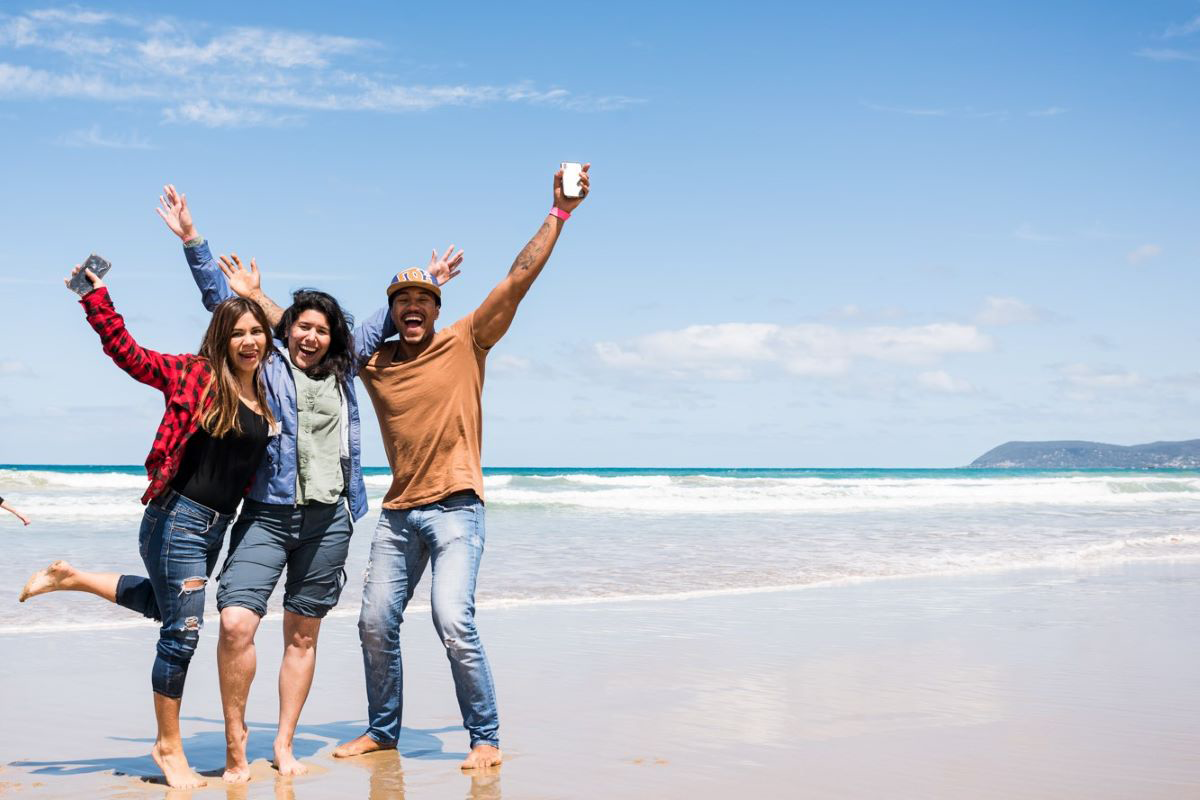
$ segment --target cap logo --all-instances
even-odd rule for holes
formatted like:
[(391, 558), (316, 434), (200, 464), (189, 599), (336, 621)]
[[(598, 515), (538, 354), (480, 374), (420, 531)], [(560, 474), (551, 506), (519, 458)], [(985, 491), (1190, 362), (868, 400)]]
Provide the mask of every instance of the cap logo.
[(426, 272), (419, 268), (411, 268), (398, 273), (394, 278), (393, 283), (404, 282), (416, 282), (433, 283), (431, 276)]

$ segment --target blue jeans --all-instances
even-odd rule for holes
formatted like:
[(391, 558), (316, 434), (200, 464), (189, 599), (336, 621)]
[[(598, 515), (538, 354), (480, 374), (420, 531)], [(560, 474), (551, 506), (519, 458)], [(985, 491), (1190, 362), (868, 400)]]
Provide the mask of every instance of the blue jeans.
[(234, 515), (219, 513), (168, 489), (146, 507), (139, 535), (139, 550), (149, 577), (121, 575), (116, 594), (117, 603), (161, 622), (151, 681), (155, 692), (171, 698), (181, 698), (190, 661), (196, 648), (203, 623), (206, 583), (217, 562), (225, 531)]
[(432, 618), (448, 657), (464, 725), (470, 736), (471, 747), (481, 744), (499, 747), (497, 706), (491, 671), (474, 623), (474, 591), (485, 538), (484, 505), (473, 492), (454, 494), (440, 502), (402, 511), (383, 510), (372, 543), (363, 593), (359, 625), (367, 687), (369, 722), (368, 735), (382, 744), (395, 744), (401, 731), (403, 676), (400, 646), (400, 629), (404, 611), (427, 564), (432, 561)]

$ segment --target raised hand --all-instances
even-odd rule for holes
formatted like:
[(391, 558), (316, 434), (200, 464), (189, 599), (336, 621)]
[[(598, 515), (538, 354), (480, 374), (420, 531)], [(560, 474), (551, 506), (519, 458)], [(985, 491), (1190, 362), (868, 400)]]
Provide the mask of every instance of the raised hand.
[(171, 231), (181, 238), (185, 242), (196, 237), (196, 231), (187, 203), (186, 196), (178, 192), (172, 184), (164, 185), (163, 195), (159, 196), (160, 206), (156, 211)]
[[(84, 270), (85, 275), (92, 285), (92, 291), (101, 288), (105, 285), (102, 279), (95, 275), (91, 269)], [(64, 283), (70, 290), (70, 285), (71, 279), (75, 277), (83, 268), (83, 264), (79, 264), (71, 271), (67, 278), (64, 279)]]
[(221, 255), (219, 259), (219, 266), (226, 278), (231, 290), (242, 298), (253, 298), (258, 294), (261, 286), (261, 276), (256, 266), (256, 262), (252, 257), (248, 271), (244, 266), (242, 262), (235, 252), (229, 257)]
[(579, 197), (571, 198), (565, 197), (563, 189), (563, 172), (560, 168), (555, 174), (553, 186), (553, 205), (563, 211), (572, 212), (587, 197), (590, 187), (590, 177), (588, 173), (591, 163), (585, 163), (582, 168), (580, 182), (581, 193)]
[(431, 258), (426, 270), (435, 280), (440, 287), (461, 273), (459, 267), (463, 260), (464, 254), (462, 250), (455, 252), (455, 247), (452, 243), (440, 257), (435, 248), (432, 252)]

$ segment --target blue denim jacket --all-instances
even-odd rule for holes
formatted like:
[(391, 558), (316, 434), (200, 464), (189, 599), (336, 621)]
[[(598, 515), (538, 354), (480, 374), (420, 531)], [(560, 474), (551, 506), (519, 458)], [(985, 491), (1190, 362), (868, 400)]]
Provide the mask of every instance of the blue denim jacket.
[[(296, 497), (298, 416), (295, 381), (285, 357), (280, 354), (271, 354), (263, 365), (268, 404), (280, 426), (280, 435), (271, 437), (265, 456), (256, 473), (249, 495), (251, 499), (264, 503), (294, 505)], [(360, 422), (353, 377), (340, 382), (348, 419), (348, 455), (343, 452), (342, 467), (348, 494), (350, 512), (356, 521), (367, 513), (366, 491), (362, 476)], [(233, 295), (225, 277), (213, 258), (206, 241), (191, 247), (183, 247), (186, 257), (206, 308), (211, 311), (221, 302)], [(378, 310), (353, 330), (355, 358), (352, 368), (354, 375), (385, 339), (397, 332), (385, 306)], [(287, 349), (287, 343), (276, 339), (275, 344), (281, 352)]]

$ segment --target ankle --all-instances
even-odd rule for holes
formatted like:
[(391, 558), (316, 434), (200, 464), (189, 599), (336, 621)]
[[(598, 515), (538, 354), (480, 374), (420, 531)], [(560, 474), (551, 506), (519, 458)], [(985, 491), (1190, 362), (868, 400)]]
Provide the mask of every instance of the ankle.
[(182, 744), (176, 741), (158, 739), (155, 743), (154, 748), (161, 756), (172, 756), (183, 753)]

